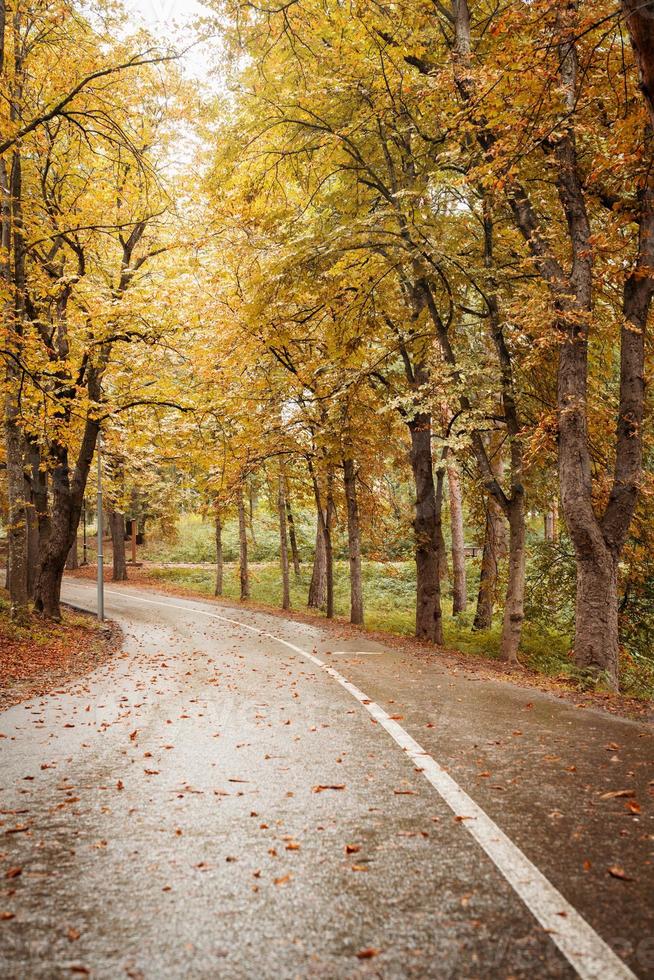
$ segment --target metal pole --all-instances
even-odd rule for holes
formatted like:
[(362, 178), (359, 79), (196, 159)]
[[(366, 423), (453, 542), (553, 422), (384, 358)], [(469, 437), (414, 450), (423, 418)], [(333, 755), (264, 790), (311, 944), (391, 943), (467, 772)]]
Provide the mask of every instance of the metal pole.
[(87, 521), (86, 502), (84, 498), (83, 505), (83, 561), (82, 563), (85, 567), (88, 563), (87, 558)]
[(99, 621), (104, 621), (104, 616), (103, 545), (103, 519), (102, 476), (101, 435), (99, 430), (97, 441), (97, 617)]

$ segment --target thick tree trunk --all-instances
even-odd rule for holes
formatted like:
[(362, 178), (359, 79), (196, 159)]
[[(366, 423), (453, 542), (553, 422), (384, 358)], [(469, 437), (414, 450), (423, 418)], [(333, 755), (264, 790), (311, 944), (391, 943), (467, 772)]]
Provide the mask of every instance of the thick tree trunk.
[(317, 522), (315, 552), (312, 574), (308, 597), (308, 607), (316, 609), (321, 609), (325, 607), (327, 590), (327, 563), (324, 531), (320, 511), (317, 509)]
[(284, 476), (280, 471), (278, 487), (278, 508), (280, 539), (280, 559), (282, 578), (282, 608), (287, 611), (290, 607), (290, 583), (287, 528), (286, 523), (286, 504), (284, 490)]
[(34, 439), (28, 438), (27, 446), (28, 450), (29, 472), (29, 492), (30, 506), (28, 514), (28, 589), (30, 597), (34, 600), (38, 575), (42, 544), (46, 539), (49, 528), (47, 476), (41, 467), (41, 447)]
[(5, 406), (6, 469), (7, 475), (8, 515), (7, 545), (8, 553), (8, 583), (11, 607), (11, 618), (20, 624), (28, 619), (28, 504), (26, 500), (23, 455), (23, 437), (19, 422), (19, 413), (13, 390), (14, 384), (13, 372), (10, 367), (8, 381), (9, 391), (6, 397)]
[(460, 477), (456, 466), (451, 462), (447, 467), (449, 494), (452, 549), (453, 583), (453, 615), (467, 611), (467, 585), (466, 572), (462, 497)]
[[(19, 151), (14, 150), (9, 176), (4, 160), (0, 162), (1, 216), (2, 214), (0, 272), (4, 285), (5, 344), (14, 357), (7, 357), (6, 364), (4, 415), (8, 506), (7, 557), (8, 581), (12, 620), (24, 623), (29, 617), (28, 598), (28, 521), (24, 466), (24, 436), (20, 421), (20, 398), (21, 382), (20, 357), (22, 342), (25, 290), (25, 254), (21, 202), (21, 160)], [(15, 105), (11, 103), (11, 117), (15, 119)]]
[(581, 669), (599, 678), (605, 678), (610, 688), (617, 688), (618, 680), (619, 647), (618, 626), (618, 585), (617, 576), (618, 562), (608, 549), (604, 548), (579, 560), (577, 566), (577, 586), (575, 628), (575, 664)]
[[(79, 568), (77, 535), (76, 534), (67, 557), (65, 566), (66, 570), (75, 570)], [(115, 575), (113, 580), (116, 580)]]
[(39, 525), (31, 479), (25, 477), (25, 499), (29, 502), (26, 509), (27, 517), (27, 588), (29, 597), (33, 599), (38, 569), (39, 551)]
[(417, 581), (416, 608), (416, 636), (439, 644), (443, 642), (439, 565), (439, 527), (441, 516), (437, 503), (433, 474), (433, 465), (431, 443), (431, 417), (424, 413), (419, 413), (409, 424), (411, 443), (410, 457), (416, 492), (414, 528), (415, 538), (415, 554)]
[(359, 514), (356, 486), (356, 472), (353, 460), (348, 458), (343, 461), (344, 475), (344, 485), (347, 508), (348, 544), (350, 573), (350, 620), (352, 624), (363, 625), (364, 621), (361, 558), (361, 548)]
[[(76, 464), (71, 478), (68, 462), (68, 451), (64, 445), (53, 442), (51, 446), (51, 456), (56, 463), (52, 475), (52, 505), (50, 515), (45, 521), (40, 550), (38, 575), (35, 592), (35, 609), (50, 619), (61, 620), (60, 603), (61, 583), (67, 557), (77, 532), (87, 479), (95, 448), (98, 430), (97, 422), (89, 419), (85, 426)], [(97, 399), (98, 391), (95, 385), (92, 389), (93, 399)]]
[(215, 536), (216, 558), (216, 571), (215, 596), (219, 597), (223, 595), (223, 580), (224, 570), (221, 515), (216, 511), (215, 522)]
[(651, 125), (654, 130), (654, 9), (650, 0), (622, 0), (622, 7), (624, 12), (639, 70), (641, 82), (641, 89), (649, 112)]
[(288, 487), (288, 480), (284, 476), (284, 488), (285, 494), (288, 529), (295, 580), (300, 581), (301, 570), (298, 546), (295, 528), (295, 524)]
[(502, 659), (516, 663), (524, 617), (524, 598), (526, 555), (525, 540), (526, 536), (524, 494), (518, 492), (509, 503), (509, 572), (503, 622), (502, 641)]
[(124, 514), (116, 510), (111, 509), (108, 513), (110, 530), (112, 541), (113, 563), (113, 581), (126, 581), (128, 578), (125, 547), (125, 533), (126, 527)]
[(248, 569), (248, 553), (247, 530), (243, 487), (240, 485), (238, 495), (239, 548), (240, 600), (246, 600), (250, 598), (249, 572)]

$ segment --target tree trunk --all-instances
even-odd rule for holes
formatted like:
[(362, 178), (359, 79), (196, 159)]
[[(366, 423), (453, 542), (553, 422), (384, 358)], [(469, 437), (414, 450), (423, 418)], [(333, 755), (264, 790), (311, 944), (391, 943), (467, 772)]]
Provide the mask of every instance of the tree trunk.
[(222, 532), (222, 522), (220, 514), (216, 510), (215, 523), (216, 566), (216, 572), (215, 595), (219, 597), (223, 595), (223, 578), (224, 570), (223, 555)]
[(350, 574), (350, 594), (351, 598), (350, 607), (350, 620), (352, 624), (363, 625), (364, 619), (361, 562), (361, 550), (359, 513), (356, 486), (356, 473), (353, 460), (349, 458), (343, 461), (344, 475), (344, 485), (347, 508), (348, 543)]
[(579, 668), (600, 679), (605, 678), (610, 688), (617, 689), (619, 656), (618, 611), (617, 593), (618, 589), (618, 563), (607, 547), (578, 560), (575, 626), (575, 663)]
[(280, 558), (282, 577), (282, 608), (287, 611), (290, 607), (290, 584), (287, 529), (286, 522), (286, 504), (284, 490), (284, 481), (283, 472), (280, 471), (278, 487), (278, 506), (280, 541)]
[(329, 470), (327, 476), (327, 495), (326, 508), (323, 510), (320, 487), (312, 464), (309, 460), (309, 470), (313, 484), (318, 521), (314, 566), (310, 588), (308, 605), (314, 608), (325, 608), (327, 618), (333, 618), (334, 607), (333, 584), (333, 556), (331, 531), (334, 508), (333, 493), (333, 471)]
[(452, 542), (453, 590), (453, 615), (467, 611), (467, 587), (465, 557), (464, 534), (461, 484), (457, 467), (451, 462), (447, 468), (449, 492), (451, 536)]
[(516, 663), (524, 617), (524, 596), (526, 557), (525, 539), (526, 535), (524, 493), (515, 493), (509, 504), (509, 573), (504, 611), (502, 638), (502, 659)]
[(284, 480), (284, 486), (289, 537), (294, 571), (294, 576), (297, 583), (300, 580), (301, 570), (294, 518), (290, 498), (288, 486), (288, 481), (285, 475)]
[(475, 618), (473, 624), (473, 629), (489, 629), (492, 623), (499, 567), (499, 561), (505, 550), (505, 535), (503, 517), (499, 506), (493, 497), (489, 495), (486, 501), (485, 518), (485, 532), (480, 574), (480, 579)]
[(238, 491), (238, 511), (239, 533), (239, 562), (240, 584), (240, 596), (241, 600), (246, 600), (250, 598), (250, 591), (248, 565), (248, 551), (246, 517), (243, 490), (242, 484)]
[(27, 519), (27, 588), (29, 597), (33, 599), (38, 569), (39, 551), (39, 525), (31, 479), (25, 476), (25, 500), (29, 502), (26, 509)]
[(552, 502), (551, 506), (544, 516), (544, 540), (550, 542), (556, 542), (558, 535), (558, 501), (555, 497)]
[(256, 504), (256, 493), (251, 481), (248, 484), (248, 521), (252, 546), (255, 548), (257, 544), (255, 534), (254, 523), (254, 519)]
[[(75, 570), (79, 568), (77, 535), (76, 534), (67, 557), (65, 566), (66, 570)], [(113, 580), (116, 580), (115, 575)]]
[(334, 615), (334, 580), (333, 576), (334, 568), (333, 564), (332, 529), (333, 518), (335, 510), (333, 498), (333, 472), (330, 468), (327, 478), (327, 497), (326, 518), (323, 518), (324, 522), (324, 528), (326, 571), (326, 584), (327, 588), (326, 605), (326, 615), (327, 619), (332, 619)]
[[(26, 622), (29, 616), (28, 601), (28, 522), (24, 467), (24, 436), (20, 421), (20, 396), (21, 384), (20, 355), (22, 344), (25, 279), (25, 256), (21, 202), (21, 160), (19, 151), (13, 151), (10, 177), (3, 159), (0, 163), (1, 209), (2, 216), (0, 273), (4, 284), (5, 345), (16, 358), (6, 357), (4, 418), (5, 430), (8, 511), (7, 548), (7, 567), (12, 619), (18, 623)], [(15, 106), (11, 104), (11, 117), (15, 119)]]
[(28, 436), (27, 443), (29, 467), (29, 491), (30, 507), (28, 513), (28, 589), (30, 597), (34, 600), (36, 589), (41, 551), (49, 529), (48, 496), (47, 476), (41, 466), (41, 447), (36, 440)]
[[(44, 520), (44, 529), (41, 542), (38, 573), (35, 594), (35, 609), (50, 619), (61, 620), (60, 603), (61, 583), (67, 557), (77, 532), (87, 479), (97, 440), (98, 423), (90, 418), (86, 423), (72, 478), (69, 467), (67, 448), (62, 444), (52, 441), (50, 453), (55, 465), (52, 474), (52, 505), (49, 517)], [(93, 385), (91, 390), (93, 401), (97, 400), (98, 389)]]
[(650, 0), (622, 0), (622, 5), (636, 59), (639, 69), (641, 84), (641, 88), (650, 117), (651, 125), (654, 129), (654, 12)]
[(320, 510), (317, 511), (316, 543), (312, 575), (308, 597), (308, 607), (316, 609), (325, 608), (327, 588), (327, 564), (325, 540)]
[(5, 421), (8, 517), (7, 543), (8, 555), (8, 582), (11, 607), (11, 618), (18, 623), (25, 623), (28, 618), (28, 563), (27, 558), (28, 536), (28, 520), (23, 461), (23, 442), (22, 431), (19, 424), (19, 414), (14, 387), (13, 371), (11, 366), (8, 370), (8, 390), (5, 403)]
[(439, 565), (439, 525), (441, 517), (437, 503), (433, 475), (433, 465), (431, 443), (431, 417), (424, 413), (419, 413), (409, 424), (411, 443), (410, 457), (416, 492), (414, 528), (415, 536), (415, 554), (417, 581), (416, 608), (416, 636), (439, 644), (443, 642)]
[(113, 581), (126, 581), (128, 577), (126, 561), (125, 542), (125, 518), (124, 514), (116, 510), (111, 509), (108, 513), (110, 530), (112, 541), (113, 563)]

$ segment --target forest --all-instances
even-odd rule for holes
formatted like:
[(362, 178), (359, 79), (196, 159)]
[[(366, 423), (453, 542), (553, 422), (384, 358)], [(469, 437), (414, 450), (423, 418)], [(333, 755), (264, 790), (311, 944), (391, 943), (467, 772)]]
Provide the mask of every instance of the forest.
[(23, 628), (60, 621), (62, 577), (96, 522), (97, 454), (101, 450), (114, 579), (126, 580), (132, 522), (152, 573), (181, 587), (349, 619), (352, 624), (413, 633), (420, 640), (568, 676), (582, 688), (650, 695), (654, 690), (654, 435), (651, 400), (652, 344), (648, 331), (654, 285), (654, 8), (652, 0), (256, 0), (211, 0), (184, 31), (150, 33), (110, 0), (0, 0), (2, 90), (0, 142), (3, 428), (1, 507), (11, 620)]

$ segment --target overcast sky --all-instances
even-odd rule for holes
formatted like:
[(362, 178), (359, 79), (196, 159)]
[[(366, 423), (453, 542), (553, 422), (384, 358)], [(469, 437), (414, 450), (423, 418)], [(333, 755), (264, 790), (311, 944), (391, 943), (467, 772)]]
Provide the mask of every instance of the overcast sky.
[[(143, 25), (149, 29), (151, 33), (165, 43), (169, 43), (178, 50), (187, 48), (194, 38), (189, 30), (195, 18), (210, 13), (198, 0), (124, 0), (124, 7), (131, 16), (135, 25)], [(220, 60), (220, 42), (215, 38), (210, 42), (192, 46), (183, 57), (179, 64), (185, 74), (201, 79), (212, 87), (220, 87), (220, 71), (216, 74), (216, 62)], [(208, 69), (211, 61), (213, 69)]]
[(134, 14), (135, 19), (141, 19), (152, 29), (164, 29), (174, 23), (182, 26), (186, 24), (195, 16), (202, 13), (202, 5), (194, 0), (125, 0), (125, 7)]

